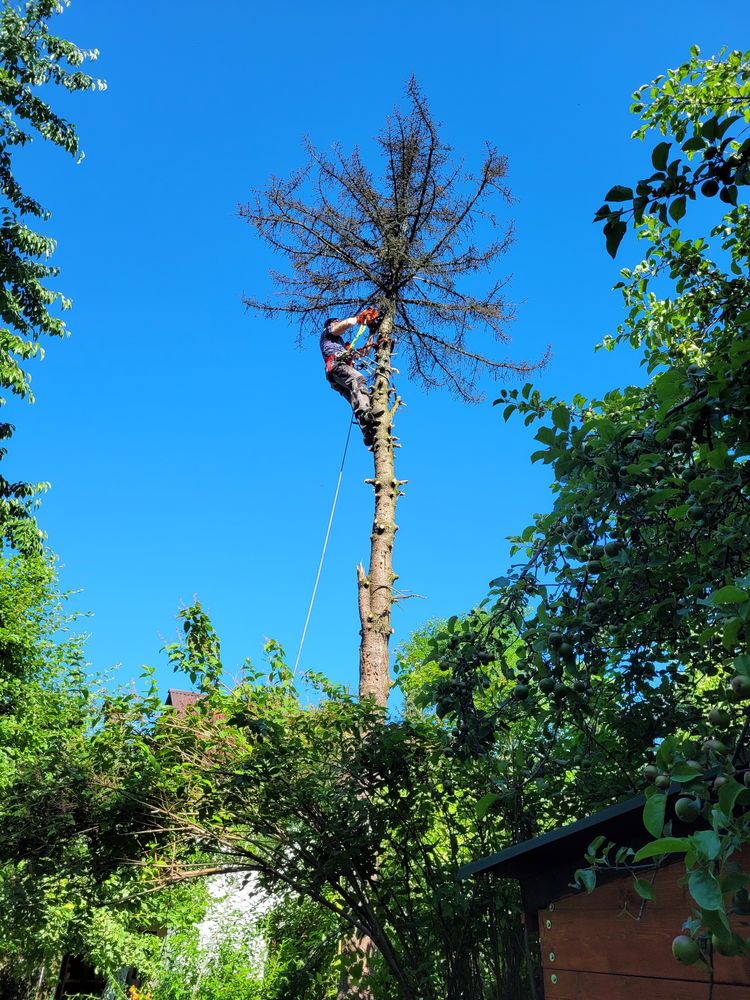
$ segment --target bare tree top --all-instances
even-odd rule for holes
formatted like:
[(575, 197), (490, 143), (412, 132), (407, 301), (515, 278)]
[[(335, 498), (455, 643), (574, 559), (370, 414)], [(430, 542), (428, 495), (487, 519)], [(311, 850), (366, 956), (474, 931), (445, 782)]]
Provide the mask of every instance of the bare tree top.
[[(272, 178), (267, 190), (258, 190), (240, 212), (257, 230), (261, 237), (287, 259), (287, 270), (271, 272), (278, 294), (272, 299), (245, 298), (246, 305), (270, 316), (284, 312), (298, 319), (300, 340), (330, 315), (355, 312), (370, 302), (392, 317), (393, 333), (409, 362), (410, 373), (427, 387), (446, 386), (466, 401), (476, 399), (476, 380), (481, 371), (497, 375), (528, 372), (544, 364), (486, 357), (467, 342), (476, 330), (483, 331), (503, 345), (510, 340), (505, 330), (513, 314), (502, 293), (507, 280), (491, 276), (493, 267), (512, 241), (512, 224), (498, 222), (495, 205), (507, 206), (511, 196), (505, 182), (507, 159), (488, 143), (479, 173), (465, 173), (463, 162), (443, 140), (413, 77), (407, 86), (407, 110), (395, 109), (377, 139), (385, 169), (377, 181), (356, 149), (347, 156), (339, 145), (327, 156), (307, 141), (308, 165), (288, 179)], [(480, 292), (472, 291), (479, 282), (467, 279), (476, 274), (488, 275), (488, 285)], [(483, 242), (475, 238), (475, 229), (481, 220), (483, 232), (494, 231), (495, 237)]]

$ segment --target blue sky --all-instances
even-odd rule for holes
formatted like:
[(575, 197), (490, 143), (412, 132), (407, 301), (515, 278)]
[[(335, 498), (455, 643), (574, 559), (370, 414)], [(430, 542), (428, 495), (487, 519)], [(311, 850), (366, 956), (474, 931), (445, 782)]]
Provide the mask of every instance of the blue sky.
[[(33, 367), (35, 407), (10, 407), (17, 426), (7, 474), (52, 482), (40, 518), (61, 561), (63, 586), (82, 590), (76, 604), (91, 613), (89, 655), (98, 670), (115, 666), (123, 684), (138, 676), (143, 662), (157, 666), (161, 686), (178, 685), (158, 648), (175, 636), (175, 611), (197, 595), (215, 619), (230, 676), (246, 655), (260, 662), (264, 636), (277, 638), (294, 659), (320, 553), (349, 418), (345, 403), (325, 385), (315, 342), (298, 351), (293, 326), (246, 313), (241, 295), (268, 291), (267, 267), (278, 265), (237, 215), (237, 205), (273, 174), (285, 175), (303, 162), (302, 136), (320, 145), (367, 146), (415, 73), (448, 142), (476, 166), (487, 138), (508, 155), (517, 240), (500, 266), (518, 310), (508, 354), (534, 359), (551, 343), (553, 360), (537, 380), (545, 394), (594, 394), (641, 377), (635, 357), (593, 354), (593, 345), (621, 319), (620, 299), (610, 288), (636, 251), (626, 244), (615, 265), (590, 218), (613, 182), (629, 183), (648, 167), (648, 148), (631, 140), (630, 94), (637, 86), (686, 59), (694, 42), (708, 55), (722, 47), (747, 48), (750, 19), (738, 6), (695, 2), (639, 8), (597, 4), (382, 3), (166, 4), (77, 0), (56, 24), (61, 34), (102, 51), (95, 71), (109, 83), (107, 91), (62, 100), (65, 111), (78, 124), (87, 159), (79, 166), (37, 143), (25, 152), (22, 167), (27, 186), (54, 212), (47, 231), (59, 241), (60, 288), (74, 299), (70, 340), (49, 345), (45, 361)], [(530, 465), (531, 435), (516, 423), (503, 424), (489, 383), (486, 403), (471, 407), (437, 392), (428, 395), (402, 378), (400, 388), (409, 406), (399, 417), (400, 475), (410, 481), (400, 508), (395, 564), (403, 589), (421, 595), (394, 610), (395, 646), (428, 618), (465, 611), (485, 595), (487, 582), (507, 568), (507, 538), (551, 503), (546, 473)], [(354, 437), (302, 665), (356, 685), (358, 637), (355, 565), (367, 557), (372, 496), (365, 484), (370, 456)]]

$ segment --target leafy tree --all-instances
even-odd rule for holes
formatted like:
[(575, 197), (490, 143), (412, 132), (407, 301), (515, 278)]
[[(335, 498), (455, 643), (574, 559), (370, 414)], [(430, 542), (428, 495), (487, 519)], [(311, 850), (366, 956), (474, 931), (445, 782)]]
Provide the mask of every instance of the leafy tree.
[[(56, 241), (37, 229), (50, 215), (40, 202), (24, 190), (14, 171), (14, 151), (39, 136), (81, 159), (76, 127), (56, 113), (41, 95), (50, 84), (72, 92), (105, 86), (79, 69), (84, 62), (98, 57), (96, 50), (84, 50), (49, 31), (49, 20), (64, 8), (60, 0), (27, 0), (21, 8), (7, 0), (1, 0), (0, 19), (0, 249), (0, 392), (7, 391), (33, 401), (26, 362), (41, 354), (40, 339), (45, 336), (63, 337), (67, 330), (57, 308), (67, 309), (71, 302), (49, 285), (59, 270), (49, 263)], [(36, 487), (25, 483), (10, 483), (0, 475), (0, 538), (23, 550), (40, 550), (40, 535), (30, 514)], [(0, 422), (0, 439), (8, 440), (14, 429), (8, 422)], [(7, 402), (0, 394), (0, 406)]]
[[(455, 879), (456, 867), (489, 849), (505, 817), (477, 815), (477, 787), (483, 791), (495, 763), (446, 755), (451, 729), (431, 711), (405, 720), (384, 721), (381, 709), (370, 699), (359, 700), (322, 677), (314, 678), (321, 698), (315, 706), (302, 705), (280, 648), (268, 645), (269, 667), (266, 675), (247, 665), (242, 682), (229, 692), (221, 686), (220, 648), (212, 627), (199, 607), (184, 610), (185, 638), (168, 649), (172, 662), (192, 677), (204, 695), (185, 715), (167, 711), (159, 716), (147, 741), (152, 762), (147, 784), (141, 775), (137, 796), (144, 816), (140, 836), (148, 845), (154, 888), (218, 874), (253, 873), (260, 888), (272, 897), (297, 898), (326, 916), (326, 945), (297, 957), (304, 964), (328, 957), (348, 989), (385, 998), (527, 997), (527, 974), (517, 900), (512, 889), (478, 888)], [(326, 980), (300, 981), (301, 968), (291, 979), (288, 955), (281, 964), (294, 988), (278, 996), (332, 996), (318, 990)], [(377, 954), (364, 956), (344, 947), (333, 957), (333, 946), (353, 930), (376, 945)], [(197, 843), (206, 857), (190, 860)]]
[[(634, 789), (633, 773), (656, 735), (685, 718), (670, 687), (655, 690), (637, 706), (612, 676), (599, 689), (595, 718), (567, 718), (551, 712), (529, 713), (517, 692), (524, 648), (511, 615), (503, 624), (496, 609), (482, 609), (425, 630), (398, 654), (398, 682), (406, 694), (405, 717), (383, 721), (378, 707), (316, 677), (321, 699), (316, 706), (302, 706), (279, 647), (270, 643), (268, 676), (247, 666), (243, 682), (229, 692), (222, 689), (219, 640), (199, 606), (184, 610), (185, 638), (168, 649), (171, 658), (203, 691), (203, 699), (186, 715), (166, 714), (158, 718), (151, 742), (156, 783), (139, 790), (153, 857), (152, 872), (158, 885), (224, 873), (254, 873), (266, 894), (297, 897), (327, 916), (324, 952), (350, 988), (378, 997), (501, 998), (540, 996), (534, 978), (535, 958), (520, 921), (520, 902), (512, 885), (456, 883), (455, 872), (461, 864), (589, 812)], [(287, 995), (313, 1000), (334, 994), (289, 973), (288, 960), (268, 966), (273, 983), (294, 983)], [(333, 957), (329, 944), (346, 937), (347, 927), (375, 943), (378, 953), (366, 959), (345, 950)], [(309, 942), (297, 951), (300, 973), (322, 956)], [(191, 862), (188, 855), (197, 841), (213, 857)], [(454, 721), (453, 694), (462, 700), (464, 718)], [(462, 663), (481, 663), (473, 677)]]
[[(146, 970), (159, 951), (159, 941), (148, 930), (165, 925), (178, 927), (202, 914), (202, 891), (177, 887), (165, 895), (140, 894), (151, 885), (142, 871), (148, 845), (138, 837), (137, 789), (149, 779), (148, 760), (142, 748), (142, 732), (160, 703), (154, 691), (143, 697), (103, 693), (88, 672), (81, 638), (72, 631), (75, 621), (57, 590), (53, 567), (43, 557), (21, 556), (0, 559), (0, 791), (0, 980), (9, 996), (12, 982), (31, 991), (30, 983), (54, 983), (63, 953), (84, 955), (108, 975), (133, 962)], [(125, 857), (137, 863), (123, 868)]]
[(413, 377), (427, 387), (446, 386), (462, 400), (475, 400), (477, 375), (529, 371), (533, 365), (488, 357), (469, 344), (478, 328), (505, 344), (510, 313), (502, 297), (503, 281), (491, 278), (487, 289), (479, 293), (473, 276), (490, 272), (511, 241), (509, 227), (492, 236), (498, 225), (493, 205), (508, 201), (505, 158), (489, 145), (478, 175), (466, 178), (463, 166), (443, 140), (414, 79), (408, 84), (408, 110), (395, 109), (378, 138), (384, 177), (377, 181), (357, 150), (348, 157), (339, 147), (330, 158), (308, 143), (308, 164), (288, 180), (276, 179), (240, 212), (264, 240), (287, 260), (290, 271), (273, 275), (279, 294), (271, 300), (247, 298), (247, 304), (269, 316), (284, 314), (299, 321), (300, 336), (318, 329), (327, 315), (356, 312), (367, 302), (376, 304), (381, 314), (375, 358), (376, 373), (371, 395), (375, 423), (373, 487), (375, 502), (369, 570), (358, 567), (359, 614), (361, 626), (360, 693), (385, 705), (390, 684), (388, 654), (394, 579), (392, 553), (396, 530), (395, 511), (403, 480), (396, 479), (392, 427), (401, 402), (393, 383), (392, 357), (396, 339)]
[[(608, 252), (614, 257), (629, 223), (641, 228), (648, 212), (666, 228), (681, 221), (687, 210), (689, 201), (695, 201), (699, 194), (712, 199), (717, 195), (726, 205), (737, 206), (740, 187), (750, 184), (750, 142), (742, 137), (750, 93), (747, 76), (747, 54), (735, 50), (724, 58), (701, 60), (699, 47), (691, 48), (691, 60), (634, 93), (633, 112), (641, 116), (642, 123), (632, 136), (643, 140), (653, 130), (672, 139), (657, 144), (652, 153), (653, 174), (636, 182), (635, 188), (617, 184), (609, 190), (606, 202), (596, 214), (597, 220), (603, 220)], [(676, 142), (678, 154), (671, 159), (670, 150)], [(609, 201), (624, 205), (613, 209)]]
[[(129, 898), (139, 878), (138, 867), (117, 874), (124, 856), (143, 856), (143, 845), (130, 836), (135, 814), (132, 792), (146, 765), (138, 752), (140, 730), (158, 701), (153, 691), (143, 699), (115, 694), (104, 697), (87, 673), (81, 640), (64, 634), (71, 626), (33, 516), (35, 485), (9, 482), (0, 475), (0, 545), (10, 545), (19, 555), (0, 561), (0, 927), (0, 967), (9, 993), (11, 977), (20, 989), (43, 990), (44, 973), (54, 973), (64, 950), (80, 951), (110, 973), (128, 959), (146, 963), (155, 950), (155, 938), (143, 929), (159, 924), (168, 906), (173, 924), (196, 909), (193, 903), (174, 896)], [(15, 167), (15, 151), (38, 137), (81, 159), (76, 127), (54, 110), (44, 97), (54, 85), (70, 93), (105, 86), (80, 68), (98, 56), (53, 33), (49, 22), (67, 6), (67, 0), (28, 0), (20, 6), (4, 0), (0, 8), (0, 248), (0, 387), (19, 397), (32, 399), (27, 361), (41, 355), (44, 336), (64, 336), (67, 330), (59, 312), (71, 304), (53, 285), (58, 269), (49, 263), (56, 243), (42, 231), (50, 213), (20, 182)], [(0, 438), (9, 439), (14, 428), (0, 422)], [(116, 909), (106, 906), (124, 895)]]
[[(750, 840), (746, 806), (750, 801), (747, 701), (750, 697), (750, 549), (749, 465), (750, 443), (750, 211), (739, 197), (750, 181), (750, 53), (705, 61), (693, 48), (690, 61), (636, 93), (634, 109), (643, 122), (634, 135), (643, 139), (655, 131), (667, 137), (651, 153), (655, 172), (632, 188), (616, 185), (596, 218), (603, 222), (608, 249), (614, 255), (629, 224), (647, 249), (640, 264), (622, 270), (623, 325), (601, 345), (608, 350), (627, 344), (641, 353), (649, 383), (610, 391), (601, 400), (544, 398), (532, 385), (500, 394), (506, 421), (516, 412), (539, 426), (534, 460), (551, 465), (555, 504), (515, 539), (514, 549), (526, 559), (493, 588), (487, 620), (470, 629), (468, 654), (455, 656), (446, 686), (446, 712), (457, 720), (459, 743), (470, 752), (486, 752), (510, 713), (522, 711), (561, 730), (579, 729), (585, 749), (602, 742), (602, 705), (614, 710), (612, 760), (602, 801), (621, 793), (617, 768), (635, 779), (633, 754), (623, 755), (636, 726), (641, 724), (649, 751), (646, 827), (657, 839), (670, 825), (665, 789), (673, 780), (683, 787), (677, 815), (704, 820), (715, 833), (657, 842), (635, 858), (637, 863), (670, 851), (684, 851), (696, 913), (692, 928), (708, 957), (711, 947), (725, 954), (749, 947), (730, 933), (723, 893), (734, 893), (734, 908), (744, 906), (750, 875), (736, 866), (736, 849)], [(471, 652), (497, 619), (516, 618), (516, 643), (508, 650), (495, 647), (507, 676), (515, 678), (514, 702), (495, 703), (490, 713), (480, 712), (482, 669)], [(677, 227), (694, 200), (712, 199), (718, 191), (722, 210), (709, 234), (690, 235)], [(611, 209), (612, 201), (631, 206)]]

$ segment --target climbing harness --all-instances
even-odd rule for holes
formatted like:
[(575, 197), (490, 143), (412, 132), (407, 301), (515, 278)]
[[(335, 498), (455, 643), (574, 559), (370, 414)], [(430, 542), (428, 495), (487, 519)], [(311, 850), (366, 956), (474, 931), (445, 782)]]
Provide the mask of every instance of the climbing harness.
[(324, 363), (326, 373), (328, 376), (337, 363), (343, 363), (351, 367), (355, 367), (363, 360), (365, 360), (364, 356), (357, 351), (352, 352), (350, 344), (342, 351), (335, 355), (329, 355), (324, 358)]
[(348, 428), (345, 445), (338, 474), (338, 479), (319, 563), (308, 610), (293, 670), (292, 677), (296, 675), (316, 595), (324, 561), (342, 480), (343, 472), (354, 419), (352, 418)]

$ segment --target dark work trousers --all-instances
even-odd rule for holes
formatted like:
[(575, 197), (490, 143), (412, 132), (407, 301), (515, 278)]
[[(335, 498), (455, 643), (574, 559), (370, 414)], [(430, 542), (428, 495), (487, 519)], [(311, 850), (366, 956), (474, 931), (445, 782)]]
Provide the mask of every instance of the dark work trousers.
[(372, 442), (372, 427), (371, 402), (366, 381), (362, 374), (345, 362), (341, 361), (335, 363), (327, 374), (327, 378), (331, 387), (341, 394), (350, 403), (355, 417), (362, 431), (365, 443), (368, 447)]

